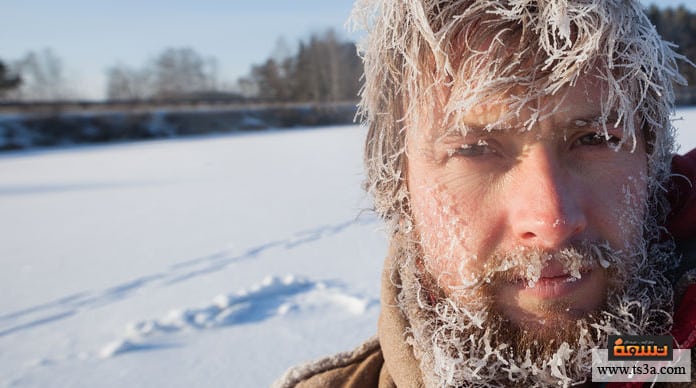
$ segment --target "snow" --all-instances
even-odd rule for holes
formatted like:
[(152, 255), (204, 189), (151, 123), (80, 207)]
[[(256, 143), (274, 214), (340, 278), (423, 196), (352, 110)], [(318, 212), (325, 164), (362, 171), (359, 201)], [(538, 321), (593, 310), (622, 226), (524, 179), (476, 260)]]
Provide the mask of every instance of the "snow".
[(354, 347), (376, 332), (381, 264), (387, 248), (380, 222), (367, 211), (370, 202), (359, 186), (362, 180), (361, 148), (365, 130), (355, 126), (267, 132), (246, 135), (217, 136), (0, 154), (0, 247), (2, 296), (0, 300), (0, 386), (120, 387), (125, 386), (220, 386), (253, 387), (266, 386), (293, 364)]
[[(0, 387), (37, 387), (209, 386), (266, 387), (290, 365), (354, 347), (376, 333), (380, 272), (387, 245), (381, 223), (367, 209), (370, 201), (359, 187), (362, 180), (361, 151), (365, 128), (348, 126), (177, 139), (99, 146), (0, 153), (0, 250), (2, 295), (0, 299)], [(696, 123), (696, 109), (679, 109), (682, 151), (696, 147), (696, 132), (687, 126)]]

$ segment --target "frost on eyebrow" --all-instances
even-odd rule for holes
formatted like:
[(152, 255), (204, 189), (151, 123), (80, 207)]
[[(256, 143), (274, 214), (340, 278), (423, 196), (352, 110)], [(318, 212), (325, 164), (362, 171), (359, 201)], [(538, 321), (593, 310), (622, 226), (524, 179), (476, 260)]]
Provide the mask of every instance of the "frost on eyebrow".
[(485, 145), (480, 142), (484, 142), (483, 138), (491, 135), (491, 132), (498, 131), (502, 132), (514, 129), (512, 125), (508, 124), (500, 124), (494, 123), (493, 125), (473, 126), (475, 125), (463, 124), (455, 125), (447, 127), (439, 131), (433, 138), (434, 143), (439, 143), (446, 142), (450, 140), (455, 140), (460, 142), (465, 140), (473, 142), (478, 145)]

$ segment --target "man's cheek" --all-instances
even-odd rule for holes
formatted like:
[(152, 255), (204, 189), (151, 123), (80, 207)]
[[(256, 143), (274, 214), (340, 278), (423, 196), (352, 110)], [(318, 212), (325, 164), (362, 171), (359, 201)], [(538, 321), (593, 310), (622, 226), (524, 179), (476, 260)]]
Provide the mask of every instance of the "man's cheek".
[(423, 259), (427, 270), (437, 279), (440, 286), (445, 287), (456, 287), (475, 282), (477, 278), (475, 268), (477, 264), (477, 254), (474, 248), (472, 232), (475, 226), (472, 222), (472, 216), (466, 217), (462, 208), (464, 204), (454, 196), (442, 185), (429, 185), (415, 188), (412, 203), (415, 218), (418, 237), (424, 255)]
[(646, 221), (645, 218), (647, 210), (647, 185), (648, 179), (643, 173), (638, 176), (628, 176), (623, 184), (615, 202), (617, 204), (610, 213), (613, 217), (613, 220), (609, 220), (606, 224), (615, 226), (614, 235), (614, 242), (615, 246), (629, 252), (639, 246), (643, 238), (643, 230)]

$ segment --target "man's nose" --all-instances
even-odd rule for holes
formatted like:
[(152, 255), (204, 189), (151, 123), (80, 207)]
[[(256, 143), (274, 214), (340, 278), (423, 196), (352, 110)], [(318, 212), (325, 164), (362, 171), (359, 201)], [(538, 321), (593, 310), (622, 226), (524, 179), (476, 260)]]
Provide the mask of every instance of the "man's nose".
[(587, 225), (586, 215), (583, 210), (582, 189), (571, 171), (562, 164), (560, 158), (551, 147), (538, 143), (529, 148), (515, 167), (516, 173), (509, 194), (509, 214), (511, 227), (518, 244), (547, 249), (556, 249), (562, 247), (584, 232)]

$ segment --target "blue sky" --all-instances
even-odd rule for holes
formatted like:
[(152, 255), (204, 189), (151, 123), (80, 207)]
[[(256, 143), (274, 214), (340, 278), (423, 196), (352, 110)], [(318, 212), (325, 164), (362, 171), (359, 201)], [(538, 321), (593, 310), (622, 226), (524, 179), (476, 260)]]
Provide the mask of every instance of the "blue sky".
[[(86, 98), (101, 98), (104, 91), (104, 73), (107, 68), (118, 63), (139, 67), (167, 47), (191, 47), (203, 55), (217, 57), (221, 78), (230, 82), (247, 73), (251, 64), (260, 62), (269, 56), (281, 35), (291, 47), (295, 47), (297, 41), (312, 33), (331, 27), (342, 32), (345, 37), (353, 37), (343, 28), (352, 6), (353, 0), (201, 0), (197, 1), (129, 0), (5, 0), (2, 6), (2, 21), (0, 25), (0, 59), (7, 61), (18, 59), (28, 51), (50, 48), (62, 59), (73, 88)], [(696, 10), (694, 3), (683, 0), (653, 1), (660, 6), (675, 6), (684, 2), (691, 10)]]

